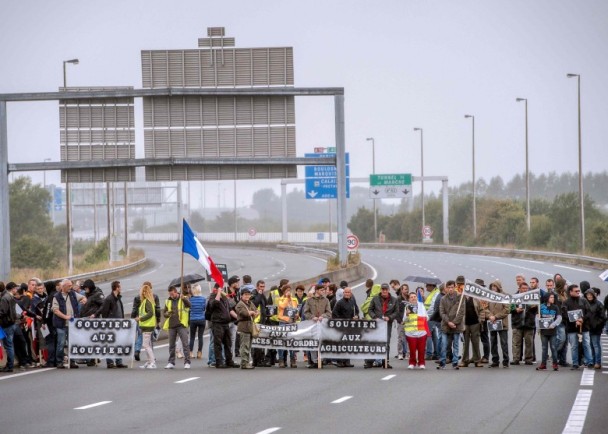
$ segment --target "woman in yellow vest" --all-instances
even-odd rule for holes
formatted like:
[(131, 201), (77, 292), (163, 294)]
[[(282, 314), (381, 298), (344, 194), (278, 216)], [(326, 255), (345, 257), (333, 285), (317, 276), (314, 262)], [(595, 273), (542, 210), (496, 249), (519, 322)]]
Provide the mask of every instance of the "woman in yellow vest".
[[(300, 318), (298, 311), (298, 300), (296, 297), (292, 297), (291, 292), (291, 287), (288, 283), (279, 288), (283, 295), (277, 300), (278, 308), (277, 316), (280, 325), (293, 323), (299, 320)], [(287, 360), (287, 350), (279, 350), (279, 368), (285, 368)], [(290, 368), (297, 368), (295, 355), (295, 351), (289, 351), (290, 359)]]
[(147, 354), (147, 359), (148, 359), (144, 365), (139, 367), (143, 369), (156, 369), (155, 358), (151, 343), (151, 337), (156, 325), (155, 306), (155, 302), (151, 287), (144, 284), (141, 288), (139, 293), (141, 301), (138, 312), (138, 316), (134, 319), (137, 321), (142, 332), (143, 341), (142, 346), (143, 351)]
[[(425, 352), (428, 326), (426, 317), (418, 317), (418, 302), (417, 293), (409, 293), (409, 302), (405, 307), (403, 326), (410, 353), (408, 369), (415, 369), (417, 365), (421, 369), (425, 369)], [(420, 287), (417, 291), (421, 291)]]

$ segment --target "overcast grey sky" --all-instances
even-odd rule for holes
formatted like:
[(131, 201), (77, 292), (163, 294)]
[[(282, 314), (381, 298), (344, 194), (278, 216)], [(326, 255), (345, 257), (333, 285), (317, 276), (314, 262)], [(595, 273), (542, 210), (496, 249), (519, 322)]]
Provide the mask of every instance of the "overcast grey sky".
[[(515, 97), (529, 98), (530, 170), (535, 173), (577, 171), (577, 79), (566, 79), (566, 73), (582, 74), (582, 116), (583, 172), (607, 170), (608, 104), (608, 2), (604, 0), (426, 0), (342, 1), (246, 0), (215, 2), (197, 0), (63, 1), (3, 1), (0, 6), (0, 93), (58, 90), (62, 80), (62, 60), (80, 58), (79, 66), (68, 65), (68, 86), (130, 85), (141, 89), (141, 49), (192, 49), (210, 26), (225, 26), (227, 36), (235, 36), (237, 47), (293, 46), (296, 86), (340, 86), (345, 88), (347, 151), (351, 152), (351, 176), (367, 176), (371, 171), (371, 145), (365, 137), (376, 138), (376, 173), (420, 173), (419, 135), (412, 127), (424, 127), (426, 175), (448, 175), (452, 186), (471, 179), (471, 123), (463, 114), (475, 114), (477, 175), (487, 180), (497, 174), (506, 179), (524, 171), (524, 107)], [(57, 102), (47, 103), (9, 103), (9, 161), (16, 162), (59, 160), (59, 135)], [(300, 157), (316, 146), (334, 146), (333, 98), (300, 98), (296, 100), (297, 152)], [(137, 133), (138, 156), (143, 156), (142, 133)], [(239, 205), (250, 202), (248, 196), (239, 189)], [(58, 182), (58, 174), (49, 174), (47, 180)], [(41, 182), (42, 174), (34, 174), (34, 180)], [(139, 116), (136, 127), (141, 128), (143, 120)]]

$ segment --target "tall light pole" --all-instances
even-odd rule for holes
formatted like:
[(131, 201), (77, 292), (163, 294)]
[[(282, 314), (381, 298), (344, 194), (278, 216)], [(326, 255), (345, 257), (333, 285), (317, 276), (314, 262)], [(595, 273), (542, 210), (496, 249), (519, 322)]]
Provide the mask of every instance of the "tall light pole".
[(425, 208), (424, 185), (424, 163), (423, 140), (423, 129), (416, 127), (413, 131), (420, 131), (420, 138), (421, 160), (421, 187), (422, 219), (422, 228), (426, 227), (425, 226)]
[[(376, 200), (374, 197), (373, 202), (374, 226), (374, 242), (378, 242), (377, 225), (377, 213)], [(366, 141), (371, 141), (372, 143), (372, 172), (375, 176), (375, 141), (373, 137), (368, 137), (370, 138), (366, 138)]]
[[(72, 228), (71, 201), (71, 189), (69, 181), (66, 173), (66, 217), (68, 253), (68, 273), (71, 274), (73, 270), (73, 251)], [(67, 91), (67, 82), (66, 65), (69, 64), (77, 65), (79, 63), (78, 59), (63, 60), (63, 90)], [(64, 115), (65, 129), (65, 138), (66, 150), (68, 145), (68, 124), (67, 103), (64, 103), (65, 117)]]
[(475, 240), (477, 237), (476, 200), (476, 190), (475, 167), (475, 116), (467, 114), (463, 117), (472, 119), (472, 182), (473, 204), (473, 234)]
[(525, 173), (526, 193), (527, 227), (528, 233), (531, 229), (530, 204), (530, 192), (529, 169), (529, 158), (528, 135), (528, 102), (527, 98), (516, 98), (516, 102), (525, 102)]
[(569, 73), (566, 77), (570, 78), (577, 77), (578, 93), (578, 162), (579, 190), (580, 212), (581, 247), (581, 253), (584, 254), (586, 249), (585, 244), (585, 232), (584, 209), (583, 175), (582, 170), (582, 151), (581, 128), (581, 79), (580, 74), (573, 74)]

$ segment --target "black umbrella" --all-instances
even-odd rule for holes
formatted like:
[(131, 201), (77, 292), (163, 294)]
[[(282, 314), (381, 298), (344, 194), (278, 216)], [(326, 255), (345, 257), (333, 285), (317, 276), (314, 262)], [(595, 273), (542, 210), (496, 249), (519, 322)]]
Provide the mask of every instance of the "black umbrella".
[[(183, 283), (185, 284), (189, 284), (194, 283), (205, 280), (205, 278), (198, 274), (194, 273), (192, 274), (188, 274), (183, 276)], [(177, 287), (181, 286), (182, 279), (181, 276), (179, 276), (175, 278), (170, 282), (169, 286), (177, 286)]]
[(442, 283), (443, 282), (439, 279), (434, 277), (420, 276), (409, 276), (404, 279), (405, 281), (422, 283), (427, 284), (431, 284), (436, 286)]

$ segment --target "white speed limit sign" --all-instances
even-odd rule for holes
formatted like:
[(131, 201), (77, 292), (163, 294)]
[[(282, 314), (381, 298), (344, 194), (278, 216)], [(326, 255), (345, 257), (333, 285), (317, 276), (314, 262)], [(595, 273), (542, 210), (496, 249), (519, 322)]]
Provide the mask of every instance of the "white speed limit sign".
[(359, 245), (359, 240), (357, 236), (352, 234), (347, 236), (346, 242), (347, 246), (347, 250), (352, 251), (357, 250)]

